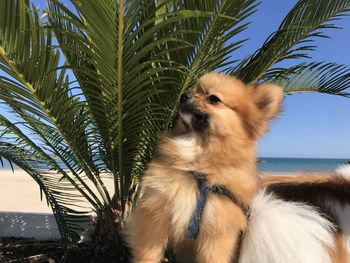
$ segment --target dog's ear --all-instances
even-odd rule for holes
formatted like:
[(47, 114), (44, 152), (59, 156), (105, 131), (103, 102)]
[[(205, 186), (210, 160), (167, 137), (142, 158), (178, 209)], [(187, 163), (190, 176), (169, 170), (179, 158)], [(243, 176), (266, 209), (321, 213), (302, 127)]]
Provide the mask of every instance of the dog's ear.
[(251, 95), (255, 106), (257, 110), (256, 129), (259, 135), (266, 133), (268, 129), (268, 125), (269, 121), (277, 116), (281, 110), (283, 98), (283, 92), (282, 88), (274, 84), (268, 83), (262, 83), (264, 84), (259, 84), (251, 88)]

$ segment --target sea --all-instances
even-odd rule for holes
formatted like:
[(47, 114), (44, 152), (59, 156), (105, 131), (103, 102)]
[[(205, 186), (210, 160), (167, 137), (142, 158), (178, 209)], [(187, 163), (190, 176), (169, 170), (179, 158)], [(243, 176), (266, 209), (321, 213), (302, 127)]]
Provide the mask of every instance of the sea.
[(258, 166), (261, 171), (274, 173), (297, 172), (301, 171), (314, 172), (324, 172), (333, 171), (340, 166), (345, 164), (350, 161), (346, 159), (334, 159), (312, 158), (266, 158), (260, 157), (262, 158), (258, 158)]
[[(349, 159), (332, 159), (310, 158), (273, 158), (269, 157), (269, 158), (260, 157), (258, 160), (258, 167), (261, 171), (265, 172), (278, 173), (295, 172), (302, 171), (317, 172), (321, 172), (334, 171), (338, 167), (345, 164), (347, 162), (349, 162)], [(0, 165), (0, 170), (7, 170), (12, 168), (4, 159), (3, 166)], [(14, 169), (20, 169), (16, 166), (14, 166)]]

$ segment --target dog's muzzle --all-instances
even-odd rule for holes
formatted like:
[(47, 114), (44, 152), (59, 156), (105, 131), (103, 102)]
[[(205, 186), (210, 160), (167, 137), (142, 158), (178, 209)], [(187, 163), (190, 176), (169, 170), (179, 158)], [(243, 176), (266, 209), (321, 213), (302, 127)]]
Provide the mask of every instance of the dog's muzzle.
[(207, 113), (201, 111), (195, 101), (195, 99), (188, 94), (186, 93), (185, 93), (181, 95), (180, 99), (180, 103), (179, 107), (180, 117), (185, 126), (189, 129), (191, 129), (195, 131), (200, 132), (206, 129), (209, 125), (209, 117)]

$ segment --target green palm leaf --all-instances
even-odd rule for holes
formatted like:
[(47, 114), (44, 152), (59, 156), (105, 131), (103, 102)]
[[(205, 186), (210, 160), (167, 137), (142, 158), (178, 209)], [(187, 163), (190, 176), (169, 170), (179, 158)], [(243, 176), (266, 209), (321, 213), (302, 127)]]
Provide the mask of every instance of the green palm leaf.
[(346, 15), (349, 10), (350, 5), (350, 1), (344, 0), (325, 1), (319, 0), (300, 0), (288, 14), (281, 24), (277, 31), (270, 36), (263, 45), (263, 46), (237, 66), (230, 69), (230, 72), (249, 84), (253, 84), (262, 78), (266, 71), (280, 61), (305, 57), (309, 57), (308, 52), (316, 47), (313, 40), (318, 37), (328, 37), (321, 31), (325, 29), (338, 28), (332, 22), (339, 19), (339, 17)]
[[(68, 60), (67, 66), (75, 72), (82, 89), (87, 96), (87, 102), (94, 118), (109, 156), (108, 167), (115, 176), (115, 190), (122, 200), (127, 192), (135, 186), (154, 148), (156, 133), (168, 125), (180, 92), (189, 88), (199, 75), (203, 73), (203, 69), (210, 70), (223, 65), (229, 54), (241, 44), (240, 40), (225, 46), (226, 42), (246, 28), (247, 24), (241, 22), (255, 11), (255, 1), (206, 1), (201, 4), (195, 1), (158, 1), (129, 1), (125, 2), (105, 1), (71, 1), (80, 17), (71, 12), (57, 0), (50, 2), (49, 21)], [(78, 49), (65, 49), (73, 43)], [(95, 101), (99, 109), (93, 109)], [(106, 16), (99, 15), (106, 11)], [(114, 11), (119, 15), (114, 18)], [(118, 105), (112, 109), (110, 105)]]
[(302, 92), (315, 92), (326, 93), (348, 97), (350, 96), (349, 87), (350, 89), (350, 70), (348, 66), (344, 65), (339, 65), (335, 63), (323, 63), (325, 62), (318, 63), (312, 62), (314, 63), (303, 63), (292, 68), (288, 69), (278, 69), (270, 71), (269, 74), (265, 74), (264, 80), (273, 82), (283, 87), (286, 94), (290, 94)]
[[(88, 148), (88, 140), (94, 140), (85, 128), (90, 122), (88, 117), (82, 110), (84, 105), (75, 97), (70, 95), (69, 81), (63, 69), (59, 74), (54, 70), (58, 67), (59, 53), (54, 51), (51, 47), (52, 34), (40, 24), (37, 10), (30, 11), (27, 1), (2, 1), (0, 5), (2, 11), (0, 33), (0, 69), (8, 75), (0, 76), (0, 100), (4, 101), (10, 108), (15, 117), (22, 120), (22, 124), (29, 128), (42, 141), (49, 142), (54, 133), (44, 135), (43, 130), (58, 130), (60, 144), (69, 145), (69, 151), (63, 146), (64, 157), (63, 162), (74, 159), (79, 160), (84, 159), (84, 162), (76, 162), (94, 183), (102, 197), (106, 197), (106, 192), (99, 183), (99, 179), (92, 176), (95, 166)], [(1, 154), (5, 159), (9, 158), (13, 162), (18, 164), (40, 183), (44, 192), (48, 193), (56, 190), (58, 194), (65, 184), (71, 185), (66, 189), (75, 190), (83, 203), (89, 201), (93, 207), (100, 202), (92, 190), (86, 190), (86, 184), (75, 171), (72, 176), (68, 175), (60, 165), (51, 158), (37, 143), (31, 140), (2, 116), (1, 126), (5, 128), (3, 136), (7, 135), (8, 131), (12, 131), (12, 137), (13, 144), (8, 147), (18, 155), (12, 155), (4, 149)], [(80, 212), (72, 210), (67, 216), (56, 217), (59, 226), (64, 225), (69, 229), (60, 229), (61, 233), (66, 233), (65, 237), (69, 238), (76, 226), (68, 219), (75, 214), (79, 216)], [(74, 195), (68, 196), (61, 192), (62, 197), (54, 197), (57, 203), (52, 207), (55, 214), (58, 207), (74, 201)], [(20, 158), (28, 159), (31, 154), (41, 162), (37, 165), (33, 162), (29, 163), (20, 163)], [(43, 164), (57, 173), (43, 172)], [(26, 143), (20, 148), (15, 148), (15, 142)], [(1, 142), (7, 146), (9, 138)], [(63, 177), (65, 182), (58, 180)], [(62, 220), (67, 220), (64, 224)]]

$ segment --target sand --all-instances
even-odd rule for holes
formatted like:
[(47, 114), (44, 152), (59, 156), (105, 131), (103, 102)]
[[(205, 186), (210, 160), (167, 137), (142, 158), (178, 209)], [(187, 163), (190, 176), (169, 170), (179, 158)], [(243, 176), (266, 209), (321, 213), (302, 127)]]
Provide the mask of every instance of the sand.
[[(36, 182), (25, 172), (21, 170), (17, 170), (13, 173), (10, 169), (0, 169), (0, 211), (21, 212), (31, 212), (48, 213), (52, 213), (51, 208), (47, 204), (44, 195), (42, 202), (40, 195), (40, 189)], [(113, 186), (113, 180), (109, 179), (104, 181), (108, 190), (112, 192)]]
[(15, 170), (15, 174), (10, 170), (0, 170), (0, 211), (23, 212), (51, 212), (51, 208), (46, 205), (46, 200), (40, 201), (40, 189), (36, 182), (26, 173), (20, 170)]

